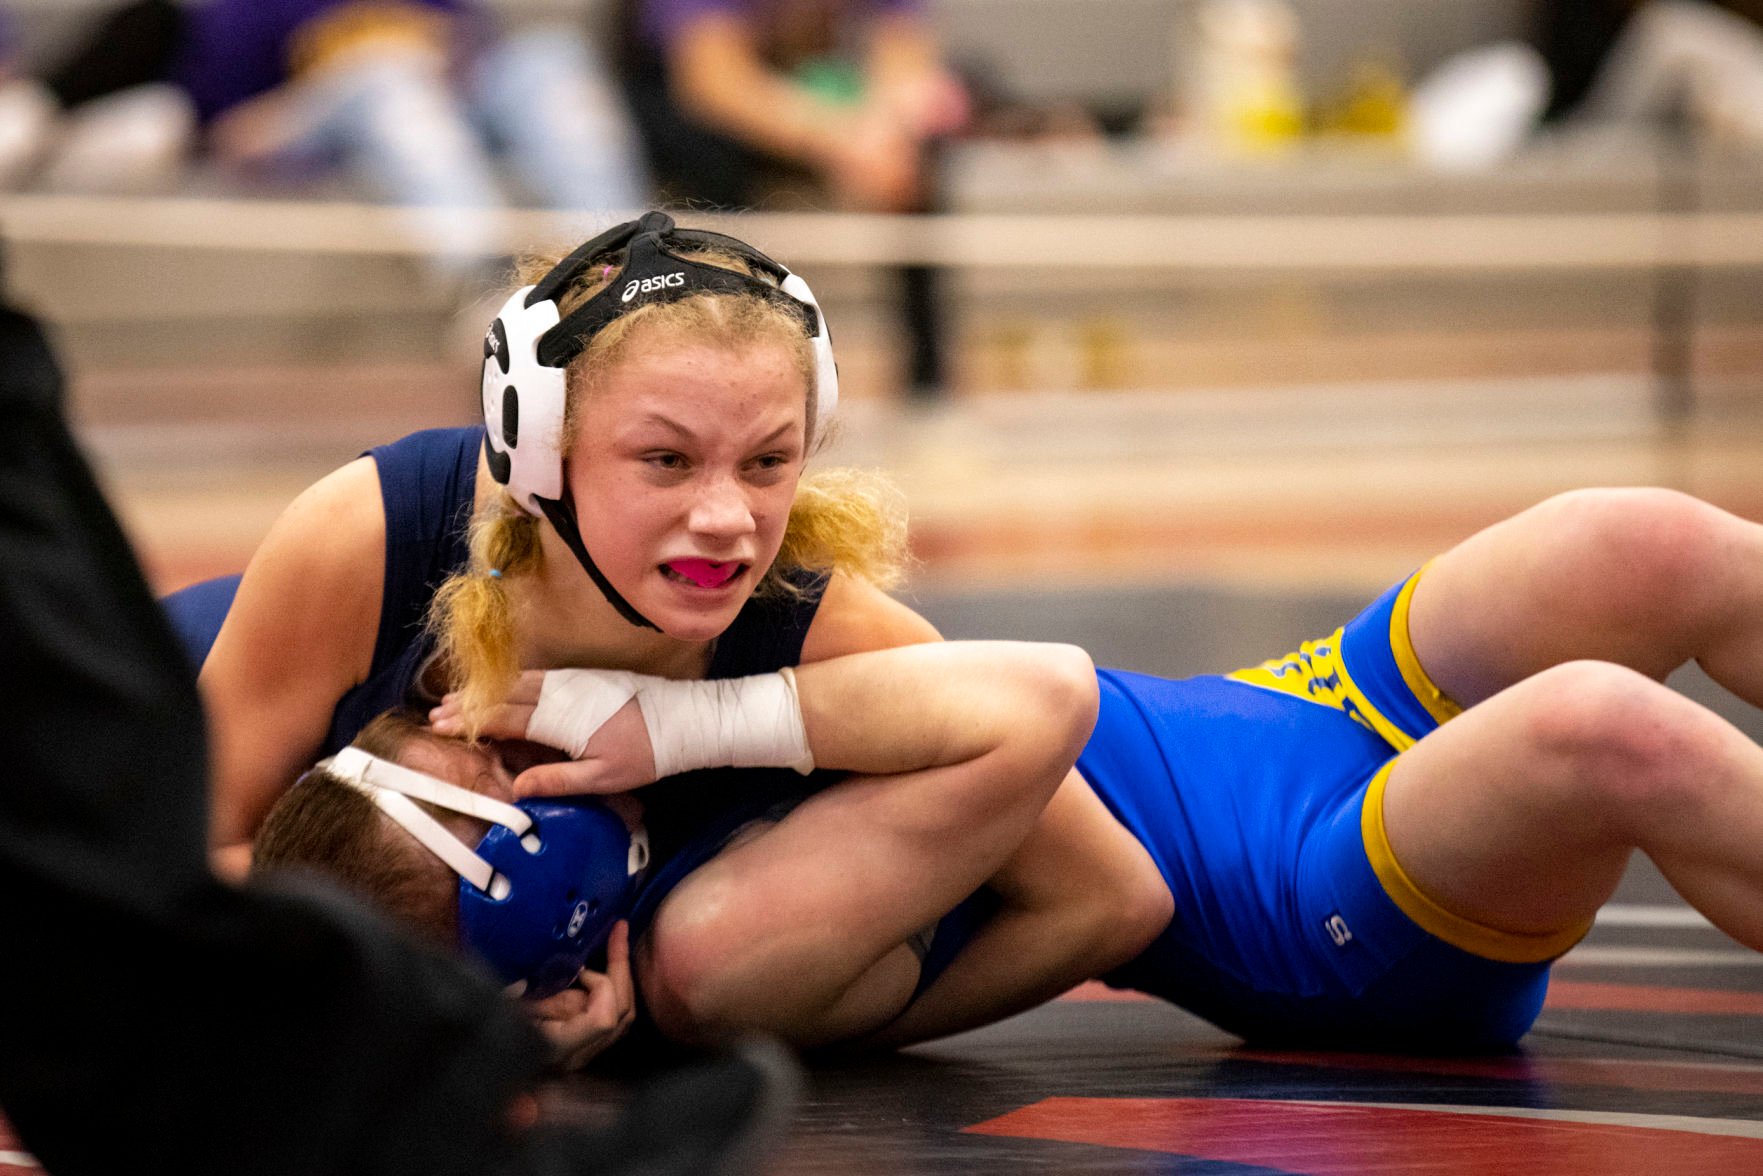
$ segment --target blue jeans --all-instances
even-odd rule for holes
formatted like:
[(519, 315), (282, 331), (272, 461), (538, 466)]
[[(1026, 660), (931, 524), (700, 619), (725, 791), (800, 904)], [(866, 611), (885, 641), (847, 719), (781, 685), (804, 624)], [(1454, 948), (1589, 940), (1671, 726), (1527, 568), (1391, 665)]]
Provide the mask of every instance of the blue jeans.
[(611, 214), (643, 205), (649, 185), (633, 129), (606, 71), (583, 38), (567, 27), (533, 28), (505, 38), (473, 59), (456, 86), (438, 56), (386, 46), (331, 65), (292, 85), (295, 130), (283, 152), (285, 163), (336, 162), (374, 197), (411, 209), (410, 232), (432, 245), (431, 261), (442, 274), (469, 273), (486, 255), (499, 252), (496, 215), (508, 195), (498, 177), (505, 172), (519, 196), (547, 207)]

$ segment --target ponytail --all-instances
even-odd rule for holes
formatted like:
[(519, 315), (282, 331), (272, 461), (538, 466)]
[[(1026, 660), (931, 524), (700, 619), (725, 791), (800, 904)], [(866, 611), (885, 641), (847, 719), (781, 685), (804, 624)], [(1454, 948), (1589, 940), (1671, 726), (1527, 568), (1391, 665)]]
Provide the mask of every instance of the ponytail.
[(519, 672), (513, 611), (507, 585), (510, 578), (533, 573), (543, 565), (538, 520), (522, 512), (504, 493), (473, 519), (469, 535), (470, 558), (467, 565), (442, 584), (431, 605), (428, 624), (437, 637), (437, 650), (451, 681), (457, 685), (468, 737), (475, 738), (488, 711), (505, 699)]

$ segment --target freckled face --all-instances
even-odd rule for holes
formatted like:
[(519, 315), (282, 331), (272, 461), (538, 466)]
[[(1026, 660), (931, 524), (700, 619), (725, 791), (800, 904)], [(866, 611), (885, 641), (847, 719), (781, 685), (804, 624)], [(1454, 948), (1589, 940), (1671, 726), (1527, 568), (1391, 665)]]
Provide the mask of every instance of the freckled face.
[(775, 558), (782, 541), (805, 455), (806, 388), (787, 345), (762, 342), (733, 348), (691, 343), (638, 347), (588, 395), (568, 463), (568, 478), (589, 552), (618, 593), (666, 633), (681, 640), (711, 640), (729, 626)]

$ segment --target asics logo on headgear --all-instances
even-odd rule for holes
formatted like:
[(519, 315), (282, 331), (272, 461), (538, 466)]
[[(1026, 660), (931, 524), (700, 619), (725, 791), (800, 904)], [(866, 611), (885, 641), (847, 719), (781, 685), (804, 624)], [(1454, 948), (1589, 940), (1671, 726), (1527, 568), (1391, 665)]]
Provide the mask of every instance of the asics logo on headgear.
[(668, 288), (682, 287), (686, 276), (682, 270), (651, 278), (633, 279), (627, 283), (621, 294), (621, 301), (628, 302), (639, 294), (648, 294)]
[(495, 332), (492, 330), (487, 332), (485, 338), (487, 347), (492, 354), (499, 353), (500, 349), (500, 342), (497, 338)]
[(584, 901), (578, 903), (574, 909), (567, 925), (566, 934), (568, 938), (573, 938), (580, 934), (591, 912), (590, 904)]

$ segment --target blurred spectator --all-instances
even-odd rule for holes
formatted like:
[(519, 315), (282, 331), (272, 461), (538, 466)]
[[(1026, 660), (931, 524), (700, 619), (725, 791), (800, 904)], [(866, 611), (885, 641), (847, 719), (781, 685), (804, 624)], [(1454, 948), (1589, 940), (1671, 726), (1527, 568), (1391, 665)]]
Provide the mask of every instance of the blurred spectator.
[(841, 208), (870, 211), (912, 211), (923, 207), (928, 195), (927, 144), (959, 128), (967, 118), (966, 93), (948, 69), (916, 0), (622, 0), (621, 72), (654, 169), (668, 194), (732, 209), (757, 203), (766, 180), (792, 169), (818, 179)]
[[(431, 210), (421, 219), (424, 234), (446, 246), (437, 259), (444, 269), (468, 269), (486, 247), (491, 225), (473, 210), (499, 206), (509, 194), (550, 207), (623, 211), (644, 203), (646, 188), (633, 135), (605, 72), (580, 34), (566, 27), (535, 27), (499, 38), (488, 15), (475, 0), (203, 0), (186, 8), (167, 0), (138, 0), (112, 13), (93, 38), (49, 79), (51, 88), (76, 114), (89, 105), (135, 100), (155, 86), (175, 86), (214, 160), (236, 172), (288, 181), (339, 168), (375, 197)], [(95, 166), (64, 179), (63, 187), (114, 188), (128, 182)], [(499, 149), (520, 192), (504, 194), (492, 148)]]
[[(620, 69), (628, 100), (662, 191), (675, 200), (729, 209), (755, 206), (780, 185), (809, 179), (840, 209), (874, 212), (925, 212), (934, 208), (934, 144), (966, 123), (970, 106), (963, 86), (944, 65), (939, 47), (918, 0), (618, 0)], [(904, 321), (912, 352), (907, 382), (920, 393), (939, 389), (944, 377), (935, 274), (921, 266), (902, 269)]]
[(181, 11), (169, 0), (146, 0), (109, 10), (86, 41), (43, 80), (60, 114), (44, 147), (35, 178), (39, 186), (52, 190), (118, 192), (163, 190), (179, 183), (196, 138), (196, 118), (188, 96), (167, 78), (182, 21)]
[(19, 65), (20, 45), (16, 24), (9, 11), (0, 7), (0, 188), (12, 187), (34, 166), (46, 142), (54, 116), (54, 105), (41, 86), (23, 73)]
[(1512, 42), (1476, 49), (1449, 60), (1416, 88), (1413, 97), (1414, 142), (1421, 159), (1445, 166), (1488, 166), (1511, 154), (1540, 122), (1575, 128), (1641, 128), (1673, 125), (1704, 139), (1757, 149), (1763, 141), (1763, 0), (1536, 0), (1532, 44)]
[(1733, 145), (1763, 148), (1763, 15), (1763, 0), (1554, 0), (1543, 5), (1540, 41), (1556, 85), (1549, 114), (1591, 122), (1643, 125), (1675, 120), (1693, 133)]

